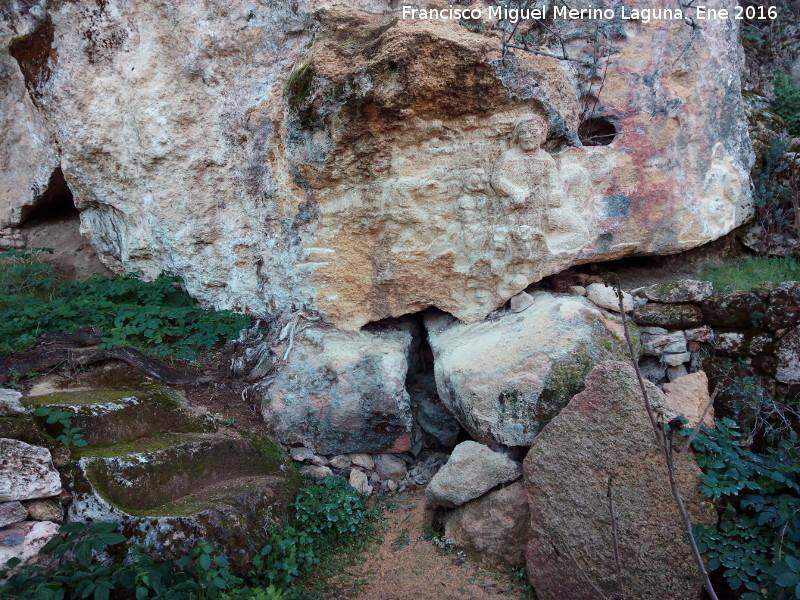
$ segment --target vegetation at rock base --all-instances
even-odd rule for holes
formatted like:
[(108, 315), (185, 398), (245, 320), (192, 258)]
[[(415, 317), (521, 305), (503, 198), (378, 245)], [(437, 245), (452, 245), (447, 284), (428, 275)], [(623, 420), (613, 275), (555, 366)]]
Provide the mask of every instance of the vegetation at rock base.
[(783, 438), (777, 438), (759, 453), (750, 449), (747, 437), (732, 419), (717, 420), (714, 431), (704, 427), (693, 442), (698, 464), (702, 468), (701, 490), (721, 513), (720, 524), (707, 528), (700, 524), (693, 526), (700, 552), (708, 559), (710, 571), (720, 570), (730, 588), (743, 600), (771, 599), (782, 600), (800, 597), (800, 443), (797, 432), (790, 432)]
[(704, 273), (705, 279), (712, 282), (717, 291), (748, 290), (756, 288), (766, 283), (777, 283), (800, 280), (800, 260), (790, 257), (746, 256), (729, 261), (717, 266), (708, 266)]
[(87, 324), (98, 327), (103, 331), (102, 344), (104, 348), (130, 346), (156, 356), (192, 360), (199, 349), (209, 349), (218, 343), (236, 337), (240, 330), (251, 323), (252, 317), (227, 311), (206, 311), (181, 288), (179, 279), (164, 273), (153, 281), (145, 281), (135, 274), (115, 277), (94, 277), (84, 281), (60, 281), (50, 265), (37, 261), (37, 254), (52, 251), (45, 249), (10, 250), (0, 253), (0, 355), (30, 348), (40, 334), (52, 331), (70, 333)]
[(249, 571), (242, 575), (233, 573), (228, 560), (205, 541), (200, 541), (190, 554), (178, 560), (159, 561), (152, 558), (145, 549), (132, 551), (124, 562), (102, 561), (99, 555), (111, 547), (124, 543), (126, 538), (117, 532), (118, 524), (97, 522), (64, 524), (61, 535), (49, 544), (44, 551), (59, 561), (59, 566), (51, 572), (40, 566), (19, 566), (19, 560), (12, 560), (0, 574), (0, 597), (10, 600), (69, 600), (81, 598), (105, 600), (299, 600), (320, 597), (322, 583), (350, 556), (371, 542), (376, 529), (377, 511), (366, 508), (364, 498), (339, 477), (329, 477), (306, 485), (300, 492), (294, 504), (297, 516), (293, 522), (275, 530), (267, 544), (253, 555)]
[(789, 134), (795, 136), (800, 135), (800, 85), (794, 83), (789, 75), (780, 68), (776, 73), (774, 84), (775, 98), (773, 105), (776, 113), (784, 119)]

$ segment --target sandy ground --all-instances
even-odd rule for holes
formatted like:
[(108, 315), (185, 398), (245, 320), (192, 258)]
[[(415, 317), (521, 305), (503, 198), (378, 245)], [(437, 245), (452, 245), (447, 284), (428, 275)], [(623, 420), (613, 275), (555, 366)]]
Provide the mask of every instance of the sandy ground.
[(519, 582), (512, 581), (510, 571), (503, 572), (487, 569), (453, 551), (442, 551), (425, 538), (424, 501), (423, 491), (415, 491), (396, 496), (384, 514), (386, 522), (382, 540), (371, 547), (360, 558), (361, 562), (347, 569), (332, 581), (333, 591), (326, 597), (351, 600), (486, 600), (492, 598), (528, 598)]

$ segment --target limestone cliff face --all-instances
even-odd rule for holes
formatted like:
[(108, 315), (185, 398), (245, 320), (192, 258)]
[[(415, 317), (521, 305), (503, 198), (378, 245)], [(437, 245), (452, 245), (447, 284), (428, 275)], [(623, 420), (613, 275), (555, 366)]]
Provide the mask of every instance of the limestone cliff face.
[[(24, 43), (38, 52), (17, 53), (28, 87), (60, 148), (60, 163), (81, 212), (82, 226), (110, 266), (154, 275), (165, 268), (182, 276), (192, 294), (218, 307), (265, 313), (302, 307), (319, 312), (339, 328), (355, 329), (368, 322), (435, 306), (467, 321), (477, 321), (531, 283), (574, 264), (643, 253), (671, 253), (696, 246), (727, 233), (748, 216), (751, 154), (739, 88), (740, 49), (734, 21), (706, 21), (697, 30), (679, 21), (621, 21), (616, 29), (612, 59), (590, 115), (574, 63), (529, 53), (501, 62), (498, 34), (472, 30), (453, 22), (404, 20), (385, 2), (302, 0), (208, 1), (99, 0), (95, 2), (53, 2)], [(588, 115), (617, 130), (609, 146), (581, 147), (576, 132)], [(577, 23), (570, 53), (586, 60), (588, 23)]]

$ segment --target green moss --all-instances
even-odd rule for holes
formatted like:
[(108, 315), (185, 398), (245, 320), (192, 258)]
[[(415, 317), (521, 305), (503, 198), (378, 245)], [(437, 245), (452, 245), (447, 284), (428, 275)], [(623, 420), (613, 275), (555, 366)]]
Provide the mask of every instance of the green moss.
[(288, 77), (284, 89), (284, 96), (290, 108), (295, 114), (303, 127), (310, 127), (317, 119), (317, 115), (312, 103), (313, 97), (315, 72), (310, 52), (300, 60)]
[(85, 457), (98, 457), (107, 458), (124, 456), (130, 454), (154, 452), (176, 446), (182, 443), (192, 441), (192, 436), (170, 433), (161, 433), (143, 438), (122, 443), (102, 446), (89, 446), (81, 448), (76, 448), (74, 453), (78, 458)]
[(16, 439), (33, 445), (37, 445), (49, 447), (53, 447), (57, 445), (54, 439), (43, 430), (36, 422), (34, 418), (28, 415), (19, 415), (8, 417), (0, 417), (0, 438)]
[(557, 364), (552, 368), (549, 379), (540, 395), (539, 410), (541, 423), (545, 424), (554, 418), (569, 402), (574, 396), (583, 390), (585, 378), (595, 362), (586, 351), (578, 351), (571, 358), (569, 362)]

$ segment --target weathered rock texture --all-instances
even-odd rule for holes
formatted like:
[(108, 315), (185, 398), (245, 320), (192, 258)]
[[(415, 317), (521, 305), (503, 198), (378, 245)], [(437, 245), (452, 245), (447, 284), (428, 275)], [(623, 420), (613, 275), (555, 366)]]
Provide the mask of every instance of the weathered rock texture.
[[(43, 116), (37, 111), (34, 102), (26, 89), (26, 83), (17, 61), (8, 52), (9, 45), (23, 52), (11, 42), (29, 34), (41, 23), (45, 13), (45, 4), (43, 0), (32, 2), (12, 0), (0, 4), (0, 230), (9, 225), (18, 224), (24, 216), (24, 210), (45, 196), (51, 176), (58, 165), (57, 153)], [(45, 40), (51, 35), (52, 31), (43, 29), (41, 34)]]
[(48, 449), (28, 444), (14, 439), (0, 438), (0, 502), (13, 501), (48, 497), (58, 495), (61, 491), (61, 482), (59, 474), (54, 468), (51, 455)]
[[(628, 597), (640, 599), (696, 598), (702, 584), (683, 532), (681, 519), (671, 494), (663, 455), (656, 445), (633, 368), (622, 362), (607, 361), (594, 368), (586, 379), (586, 388), (539, 434), (524, 462), (524, 480), (531, 513), (530, 541), (527, 551), (527, 565), (533, 587), (542, 600), (596, 599), (595, 585), (611, 598), (618, 594), (614, 564), (612, 528), (608, 506), (608, 481), (612, 478), (612, 491), (624, 583)], [(701, 504), (697, 465), (690, 456), (680, 462), (676, 477), (692, 522), (709, 522)], [(664, 406), (664, 396), (654, 385), (646, 383), (654, 407)]]
[(350, 452), (402, 452), (410, 449), (412, 422), (410, 399), (405, 387), (409, 351), (412, 339), (411, 333), (403, 329), (389, 329), (379, 332), (344, 332), (329, 328), (312, 327), (297, 333), (291, 352), (263, 393), (262, 413), (273, 435), (285, 445), (300, 444), (320, 454), (336, 454)]
[(59, 525), (53, 522), (43, 521), (26, 521), (13, 524), (0, 531), (0, 565), (5, 565), (9, 560), (16, 558), (20, 560), (22, 564), (39, 564), (51, 562), (50, 558), (45, 555), (39, 555), (40, 550), (52, 539), (58, 534)]
[(480, 559), (500, 565), (520, 565), (524, 563), (528, 532), (529, 512), (526, 496), (521, 481), (487, 494), (444, 515), (445, 537), (458, 547)]
[[(577, 147), (581, 108), (593, 104), (567, 62), (529, 53), (501, 64), (496, 33), (471, 31), (452, 21), (402, 20), (383, 2), (303, 0), (168, 2), (110, 0), (97, 3), (52, 2), (34, 32), (14, 44), (31, 95), (61, 151), (60, 164), (81, 213), (82, 226), (109, 265), (153, 276), (164, 268), (183, 276), (190, 293), (218, 307), (280, 313), (305, 304), (344, 329), (434, 306), (467, 321), (479, 320), (534, 281), (574, 264), (641, 253), (670, 253), (702, 244), (729, 232), (748, 215), (750, 153), (739, 87), (740, 51), (735, 20), (709, 20), (696, 30), (679, 21), (621, 21), (613, 36), (616, 51), (592, 115), (609, 119), (619, 133), (610, 146)], [(9, 157), (42, 156), (43, 173), (50, 173), (47, 153), (34, 146), (40, 135), (11, 135)], [(594, 24), (575, 21), (570, 52), (589, 57)], [(20, 189), (43, 177), (12, 165), (3, 171)], [(11, 92), (3, 98), (21, 97), (18, 71)], [(31, 103), (22, 96), (20, 110), (31, 112)], [(663, 6), (650, 0), (636, 6)]]
[[(541, 429), (582, 387), (584, 378), (593, 365), (609, 358), (623, 358), (627, 355), (621, 324), (617, 316), (602, 310), (586, 299), (573, 296), (555, 296), (545, 292), (534, 293), (532, 306), (520, 314), (506, 313), (498, 319), (475, 324), (462, 324), (445, 315), (428, 315), (425, 321), (434, 358), (436, 382), (440, 398), (474, 439), (485, 442), (516, 446), (529, 445)], [(635, 325), (631, 324), (633, 335), (637, 337)]]

